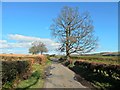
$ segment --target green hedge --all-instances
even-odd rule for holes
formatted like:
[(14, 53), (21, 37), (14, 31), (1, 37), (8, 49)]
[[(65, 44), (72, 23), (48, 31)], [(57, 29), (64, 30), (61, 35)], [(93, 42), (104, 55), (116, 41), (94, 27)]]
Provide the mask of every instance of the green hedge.
[(21, 78), (25, 78), (25, 76), (24, 75), (29, 72), (30, 72), (30, 65), (28, 61), (2, 61), (2, 84), (3, 86), (6, 82), (10, 82), (15, 79), (17, 75), (23, 77)]
[(83, 66), (85, 68), (94, 72), (95, 70), (96, 73), (100, 73), (104, 74), (107, 73), (108, 75), (108, 76), (112, 77), (116, 77), (120, 78), (120, 65), (116, 65), (104, 64), (98, 63), (94, 63), (83, 61), (76, 61), (74, 64), (74, 65), (80, 67), (78, 66)]

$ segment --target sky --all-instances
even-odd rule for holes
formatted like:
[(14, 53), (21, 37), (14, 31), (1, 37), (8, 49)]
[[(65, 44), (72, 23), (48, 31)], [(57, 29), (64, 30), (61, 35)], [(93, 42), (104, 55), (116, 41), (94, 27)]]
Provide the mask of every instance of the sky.
[(3, 2), (2, 5), (2, 33), (2, 37), (0, 41), (0, 50), (2, 50), (2, 53), (21, 53), (28, 54), (28, 50), (30, 46), (31, 48), (31, 42), (36, 41), (34, 40), (39, 40), (44, 43), (45, 43), (49, 51), (48, 53), (61, 53), (55, 51), (56, 49), (60, 44), (52, 37), (51, 32), (49, 28), (52, 23), (52, 19), (56, 18), (59, 14), (62, 7), (64, 6), (79, 7), (79, 10), (80, 14), (81, 14), (87, 11), (90, 13), (91, 18), (93, 21), (94, 28), (95, 32), (95, 36), (98, 36), (99, 40), (98, 42), (99, 44), (98, 48), (93, 52), (114, 52), (118, 51), (118, 3), (116, 2), (71, 2), (73, 3), (67, 2), (20, 2)]

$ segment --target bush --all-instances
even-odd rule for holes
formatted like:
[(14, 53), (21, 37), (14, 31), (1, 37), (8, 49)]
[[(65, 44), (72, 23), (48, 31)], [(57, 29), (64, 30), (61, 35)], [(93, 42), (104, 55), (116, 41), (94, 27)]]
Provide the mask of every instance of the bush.
[[(105, 71), (108, 74), (109, 77), (113, 77), (114, 74), (114, 77), (117, 77), (120, 78), (120, 65), (110, 65), (111, 64), (91, 63), (91, 62), (87, 62), (87, 61), (80, 61), (80, 60), (75, 62), (74, 65), (79, 67), (79, 65), (83, 66), (84, 68), (87, 68), (88, 70), (90, 70), (94, 72), (95, 71), (96, 73), (101, 73), (104, 74)], [(103, 71), (101, 72), (101, 71)], [(102, 72), (103, 72), (103, 73)]]
[(17, 75), (21, 76), (22, 78), (25, 76), (23, 75), (29, 72), (30, 72), (30, 66), (28, 61), (2, 61), (2, 84), (5, 84), (6, 82), (10, 82), (15, 79)]

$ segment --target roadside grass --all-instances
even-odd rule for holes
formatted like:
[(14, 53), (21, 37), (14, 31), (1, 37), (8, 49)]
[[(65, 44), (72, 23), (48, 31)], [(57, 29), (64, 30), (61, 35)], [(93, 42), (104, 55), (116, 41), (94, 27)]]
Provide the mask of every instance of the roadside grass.
[(2, 90), (6, 90), (6, 88), (11, 88), (13, 83), (13, 81), (9, 82), (7, 82), (2, 86)]
[[(47, 59), (43, 57), (45, 56), (35, 55), (20, 55), (12, 54), (8, 55), (10, 54), (6, 54), (4, 55), (0, 55), (1, 58), (4, 58), (1, 60), (11, 61), (9, 60), (13, 61), (17, 61), (18, 60), (23, 61), (24, 59), (27, 60), (35, 59), (39, 57), (41, 57), (41, 60), (42, 58), (44, 62), (42, 62), (42, 64), (36, 61), (36, 62), (32, 64), (31, 68), (32, 68), (30, 73), (26, 73), (22, 76), (17, 75), (14, 80), (8, 81), (7, 80), (3, 86), (2, 84), (2, 90), (10, 89), (12, 90), (12, 89), (16, 90), (14, 89), (18, 89), (22, 90), (21, 89), (25, 90), (27, 89), (29, 90), (31, 88), (43, 88), (44, 84), (44, 71), (47, 66), (51, 64), (51, 61), (47, 60), (49, 59), (45, 60)], [(1, 76), (1, 72), (0, 74)]]
[(30, 77), (26, 80), (21, 81), (18, 85), (16, 90), (21, 90), (21, 88), (25, 90), (30, 90), (28, 89), (32, 88), (30, 89), (35, 88), (33, 89), (38, 88), (43, 88), (44, 86), (45, 81), (44, 78), (44, 71), (47, 66), (51, 65), (52, 62), (51, 61), (47, 59), (46, 63), (42, 65), (37, 63), (34, 63), (32, 66), (32, 73), (31, 77)]
[(42, 88), (44, 84), (44, 79), (42, 78), (44, 73), (43, 74), (44, 68), (44, 66), (37, 63), (34, 63), (32, 67), (32, 73), (31, 77), (30, 77), (26, 80), (21, 81), (18, 85), (17, 88), (18, 89), (22, 89), (20, 88), (24, 89), (35, 88)]
[(47, 66), (52, 64), (52, 61), (48, 59), (47, 58), (46, 65)]

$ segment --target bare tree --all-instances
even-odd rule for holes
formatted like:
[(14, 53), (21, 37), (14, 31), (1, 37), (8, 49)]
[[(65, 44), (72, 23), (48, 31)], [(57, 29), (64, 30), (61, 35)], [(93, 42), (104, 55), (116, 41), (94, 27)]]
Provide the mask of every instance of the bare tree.
[(57, 18), (53, 19), (53, 23), (50, 27), (51, 31), (52, 31), (52, 35), (56, 37), (61, 44), (61, 47), (58, 49), (62, 52), (66, 52), (67, 61), (69, 59), (70, 55), (70, 54), (75, 53), (86, 53), (92, 51), (97, 45), (97, 37), (94, 36), (94, 29), (92, 24), (92, 20), (91, 20), (88, 12), (84, 13), (80, 15), (77, 7), (75, 8), (66, 6), (62, 8), (61, 12), (58, 16)]
[(29, 49), (29, 53), (36, 54), (40, 53), (43, 54), (43, 52), (48, 52), (47, 48), (46, 48), (45, 44), (39, 41), (36, 41), (32, 43), (32, 47)]

